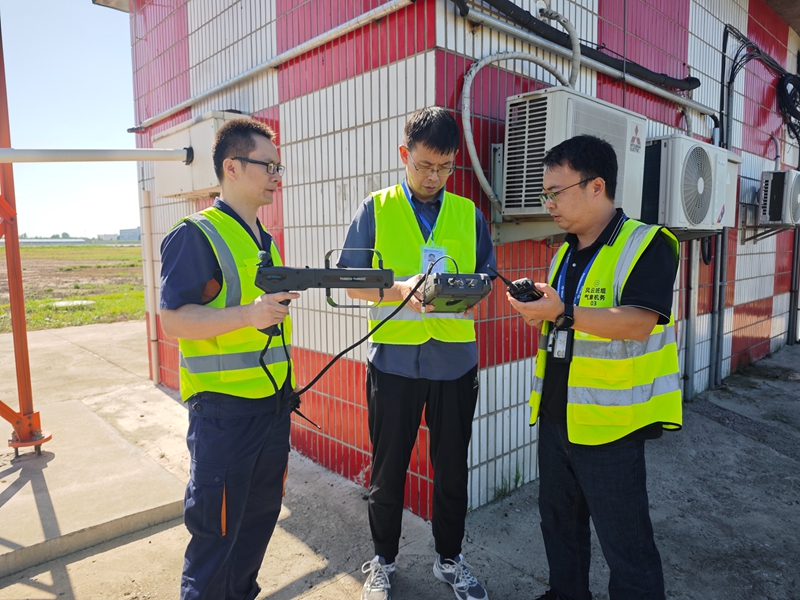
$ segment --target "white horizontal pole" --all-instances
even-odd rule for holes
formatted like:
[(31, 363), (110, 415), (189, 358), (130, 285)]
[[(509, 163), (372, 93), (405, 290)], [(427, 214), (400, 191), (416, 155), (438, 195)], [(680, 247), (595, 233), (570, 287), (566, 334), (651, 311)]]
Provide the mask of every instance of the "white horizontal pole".
[(153, 148), (127, 149), (26, 149), (0, 148), (0, 163), (32, 163), (55, 162), (149, 161), (187, 161), (188, 149), (157, 149)]

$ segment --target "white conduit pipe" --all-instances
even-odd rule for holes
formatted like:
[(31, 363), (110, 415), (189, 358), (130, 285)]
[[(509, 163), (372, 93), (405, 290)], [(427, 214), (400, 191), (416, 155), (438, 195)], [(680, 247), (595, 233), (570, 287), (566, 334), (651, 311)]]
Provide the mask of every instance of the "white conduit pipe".
[[(638, 88), (696, 111), (704, 115), (716, 115), (717, 111), (660, 87), (603, 64), (593, 59), (581, 56), (581, 64), (587, 68), (625, 82)], [(551, 53), (568, 59), (572, 57), (572, 52), (569, 50), (510, 24), (483, 13), (470, 7), (470, 11), (465, 19), (470, 22), (486, 26), (492, 29), (533, 45)]]
[(580, 39), (576, 30), (568, 19), (556, 11), (549, 9), (540, 9), (540, 15), (544, 18), (555, 20), (566, 30), (569, 35), (572, 47), (572, 63), (569, 80), (569, 84), (574, 90), (580, 70), (581, 62)]
[(774, 171), (781, 171), (780, 142), (775, 134), (770, 134), (770, 139), (774, 142), (776, 149), (776, 154), (774, 160)]
[(177, 161), (190, 162), (190, 154), (189, 149), (154, 149), (150, 148), (132, 149), (25, 149), (1, 148), (0, 153), (0, 163), (87, 162), (112, 161)]
[(304, 43), (244, 72), (237, 76), (143, 121), (139, 126), (129, 129), (132, 132), (140, 131), (162, 120), (241, 83), (270, 69), (276, 68), (291, 59), (306, 53), (331, 41), (335, 40), (352, 31), (395, 12), (413, 3), (415, 0), (393, 0), (340, 25)]
[(489, 63), (506, 60), (523, 60), (531, 62), (551, 73), (564, 87), (571, 87), (566, 77), (551, 64), (529, 53), (518, 52), (494, 53), (473, 64), (465, 76), (463, 85), (462, 98), (462, 120), (464, 140), (472, 163), (473, 168), (480, 185), (496, 209), (502, 213), (502, 205), (485, 176), (475, 146), (471, 124), (470, 95), (472, 83), (478, 71)]
[(685, 133), (687, 137), (693, 137), (693, 131), (692, 120), (690, 115), (686, 107), (678, 105), (678, 107), (684, 118), (686, 126), (685, 127)]
[(149, 191), (141, 189), (141, 208), (142, 242), (145, 277), (145, 283), (147, 291), (146, 306), (148, 310), (148, 321), (151, 369), (153, 383), (157, 386), (160, 382), (160, 365), (158, 345), (157, 312), (158, 295), (156, 289), (154, 262), (152, 215), (151, 195)]

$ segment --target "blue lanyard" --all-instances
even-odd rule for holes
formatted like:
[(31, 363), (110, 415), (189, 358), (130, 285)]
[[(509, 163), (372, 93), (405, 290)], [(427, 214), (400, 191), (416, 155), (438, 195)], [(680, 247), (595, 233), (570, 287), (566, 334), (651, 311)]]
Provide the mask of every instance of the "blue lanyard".
[[(602, 244), (597, 250), (585, 268), (581, 276), (577, 285), (573, 304), (577, 306), (578, 305), (582, 290), (587, 276), (602, 247)], [(569, 267), (569, 262), (572, 256), (572, 249), (571, 247), (565, 259), (562, 264), (561, 273), (560, 271), (557, 291), (563, 302), (566, 302), (565, 297), (565, 286), (566, 272)]]
[[(584, 270), (579, 280), (576, 290), (573, 304), (577, 306), (579, 303), (580, 296), (588, 274), (603, 245), (600, 245)], [(565, 298), (565, 287), (566, 271), (569, 267), (569, 263), (574, 249), (570, 248), (566, 257), (562, 264), (561, 271), (560, 271), (557, 291), (563, 302), (566, 302)], [(623, 214), (620, 225), (625, 223), (629, 217)]]
[(405, 181), (404, 180), (401, 184), (405, 195), (413, 211), (417, 217), (427, 229), (429, 233), (425, 238), (425, 241), (433, 240), (433, 234), (434, 228), (422, 214), (418, 212), (412, 200), (412, 198)]

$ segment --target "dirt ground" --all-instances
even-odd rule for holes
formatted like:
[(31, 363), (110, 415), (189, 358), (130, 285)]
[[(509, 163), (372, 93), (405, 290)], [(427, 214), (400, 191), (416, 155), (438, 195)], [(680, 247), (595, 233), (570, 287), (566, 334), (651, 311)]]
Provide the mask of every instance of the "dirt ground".
[[(80, 245), (81, 246), (21, 247), (21, 257), (28, 331), (44, 329), (142, 318), (144, 314), (142, 258), (140, 246), (120, 246)], [(5, 268), (0, 268), (0, 333), (11, 332), (8, 276)], [(59, 306), (52, 303), (65, 300), (82, 302)], [(4, 262), (4, 248), (0, 247), (0, 262)]]
[[(67, 298), (83, 291), (103, 289), (131, 284), (141, 288), (143, 284), (141, 249), (137, 246), (83, 246), (79, 247), (56, 247), (52, 248), (30, 247), (21, 249), (21, 260), (23, 271), (23, 285), (27, 301), (35, 300)], [(0, 305), (9, 303), (8, 275), (5, 266), (5, 250), (0, 248), (0, 257), (4, 266), (0, 270)]]

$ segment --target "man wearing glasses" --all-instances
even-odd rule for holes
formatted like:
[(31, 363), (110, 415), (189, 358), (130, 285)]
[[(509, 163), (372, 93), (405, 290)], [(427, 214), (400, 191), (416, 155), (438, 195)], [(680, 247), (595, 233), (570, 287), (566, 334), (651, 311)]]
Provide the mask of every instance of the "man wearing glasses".
[[(430, 434), (430, 456), (434, 471), (432, 526), (437, 555), (432, 569), (436, 578), (451, 585), (460, 600), (487, 600), (487, 594), (461, 555), (467, 504), (467, 454), (478, 393), (476, 341), (473, 314), (433, 313), (431, 306), (423, 307), (420, 288), (398, 315), (385, 323), (371, 338), (368, 353), (367, 389), (369, 430), (373, 448), (368, 514), (376, 556), (361, 567), (368, 576), (362, 590), (362, 600), (390, 600), (400, 542), (406, 473), (423, 411)], [(416, 111), (405, 125), (403, 145), (399, 147), (400, 158), (405, 167), (405, 179), (398, 185), (372, 193), (357, 210), (344, 243), (345, 249), (373, 248), (381, 253), (385, 266), (395, 271), (395, 285), (384, 293), (384, 302), (369, 311), (370, 330), (409, 296), (432, 262), (434, 272), (455, 271), (450, 256), (462, 273), (488, 272), (488, 266), (496, 266), (486, 220), (471, 200), (443, 191), (454, 168), (461, 137), (453, 115), (438, 107)], [(373, 252), (343, 251), (338, 266), (354, 268), (375, 266)], [(376, 290), (347, 290), (351, 297), (375, 302), (380, 298)]]
[(508, 300), (528, 324), (540, 331), (533, 386), (531, 426), (539, 420), (540, 521), (550, 570), (550, 589), (537, 600), (589, 600), (590, 516), (610, 570), (609, 597), (613, 600), (643, 599), (662, 600), (665, 596), (661, 560), (654, 541), (647, 494), (644, 440), (660, 437), (663, 429), (680, 430), (682, 419), (678, 359), (671, 307), (679, 252), (678, 240), (667, 229), (634, 221), (613, 206), (617, 181), (617, 158), (609, 143), (592, 136), (577, 136), (554, 147), (545, 155), (542, 202), (567, 236), (552, 262), (548, 283), (534, 284), (545, 295), (539, 301), (520, 303), (508, 294)]
[[(165, 333), (179, 340), (181, 396), (190, 410), (187, 443), (192, 461), (184, 506), (184, 519), (191, 536), (185, 555), (180, 597), (184, 600), (233, 598), (253, 600), (260, 591), (256, 578), (279, 514), (289, 451), (290, 407), (286, 400), (295, 383), (290, 355), (291, 323), (284, 301), (299, 298), (297, 293), (264, 294), (254, 284), (260, 250), (267, 252), (276, 266), (282, 264), (277, 246), (256, 217), (260, 208), (270, 204), (284, 172), (270, 128), (252, 119), (236, 119), (225, 124), (217, 133), (211, 155), (222, 192), (211, 207), (183, 219), (167, 235), (162, 243), (161, 298), (161, 323)], [(263, 330), (279, 325), (280, 336), (264, 335)]]

